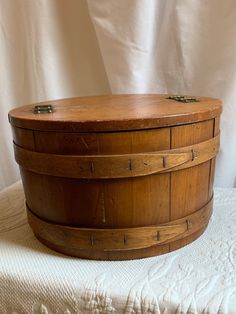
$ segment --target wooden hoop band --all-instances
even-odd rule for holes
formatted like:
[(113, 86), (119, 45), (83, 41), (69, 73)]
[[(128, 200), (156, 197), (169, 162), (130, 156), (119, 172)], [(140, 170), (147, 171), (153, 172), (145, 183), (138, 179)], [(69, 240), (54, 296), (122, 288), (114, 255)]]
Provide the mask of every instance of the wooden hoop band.
[(133, 228), (111, 229), (104, 229), (84, 228), (61, 225), (45, 221), (34, 214), (31, 209), (27, 206), (28, 221), (36, 236), (45, 241), (59, 247), (68, 247), (71, 249), (99, 249), (104, 251), (127, 250), (145, 248), (155, 245), (160, 245), (172, 242), (186, 237), (207, 226), (212, 213), (213, 196), (210, 201), (205, 206), (193, 213), (180, 219), (172, 221), (167, 223), (154, 226), (137, 227)]
[(156, 152), (118, 155), (62, 155), (42, 153), (31, 151), (20, 147), (14, 143), (15, 159), (20, 166), (29, 171), (52, 176), (73, 178), (90, 179), (122, 178), (144, 176), (160, 172), (169, 172), (194, 166), (209, 160), (216, 156), (219, 148), (219, 134), (211, 139), (201, 143), (181, 148)]

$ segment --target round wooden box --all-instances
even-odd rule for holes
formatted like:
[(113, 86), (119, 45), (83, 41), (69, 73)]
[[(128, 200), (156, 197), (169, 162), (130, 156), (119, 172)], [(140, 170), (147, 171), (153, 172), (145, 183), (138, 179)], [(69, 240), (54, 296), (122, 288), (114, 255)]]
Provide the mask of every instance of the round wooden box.
[(221, 111), (221, 101), (210, 98), (148, 94), (146, 95), (117, 95), (73, 98), (53, 101), (17, 108), (8, 113), (13, 132), (15, 157), (20, 169), (24, 188), (29, 223), (38, 239), (50, 248), (69, 255), (92, 259), (119, 260), (140, 258), (162, 254), (177, 249), (191, 242), (201, 235), (206, 228), (212, 212), (213, 186), (215, 159), (219, 146), (219, 118)]

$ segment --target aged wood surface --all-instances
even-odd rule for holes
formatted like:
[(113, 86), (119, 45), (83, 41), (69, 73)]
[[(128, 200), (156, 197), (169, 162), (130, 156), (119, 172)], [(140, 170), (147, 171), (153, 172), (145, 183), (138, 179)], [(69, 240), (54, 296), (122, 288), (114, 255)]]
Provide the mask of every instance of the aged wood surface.
[[(215, 169), (216, 157), (215, 157), (211, 159), (210, 174), (209, 184), (208, 193), (210, 195), (208, 195), (210, 198), (213, 192), (213, 185), (214, 181)], [(214, 120), (213, 136), (217, 135), (215, 134), (220, 134), (220, 117), (216, 117)]]
[(205, 206), (191, 214), (177, 220), (155, 226), (149, 226), (136, 228), (110, 229), (98, 229), (73, 227), (55, 224), (50, 223), (41, 219), (32, 213), (28, 206), (27, 208), (28, 220), (36, 235), (59, 247), (68, 245), (76, 250), (93, 248), (106, 251), (134, 249), (138, 249), (171, 242), (185, 237), (197, 231), (207, 224), (212, 213), (212, 198)]
[(105, 179), (144, 176), (161, 172), (168, 172), (195, 166), (211, 159), (216, 156), (219, 146), (219, 135), (216, 135), (215, 137), (201, 143), (177, 149), (154, 152), (134, 154), (112, 155), (61, 155), (40, 153), (24, 149), (14, 144), (15, 155), (15, 159), (20, 166), (29, 171), (53, 176), (64, 177), (90, 179)]
[[(28, 106), (14, 110), (10, 114), (16, 151), (16, 159), (19, 163), (27, 202), (32, 214), (29, 219), (37, 238), (51, 248), (64, 253), (85, 258), (118, 260), (139, 258), (167, 253), (191, 242), (203, 233), (208, 223), (209, 215), (212, 208), (212, 190), (214, 178), (215, 156), (218, 150), (220, 101), (214, 99), (197, 97), (199, 102), (184, 104), (166, 99), (168, 95), (124, 95), (78, 98), (50, 102), (56, 108), (55, 113), (34, 115), (31, 111), (34, 106)], [(196, 219), (191, 229), (187, 230), (186, 217), (190, 217), (202, 209), (204, 219)], [(79, 177), (78, 165), (82, 160), (89, 164), (84, 178)], [(166, 228), (161, 241), (157, 240), (161, 233), (165, 224), (174, 224), (179, 220), (183, 220), (176, 229)], [(154, 168), (142, 168), (146, 158), (154, 158)], [(171, 161), (176, 162), (175, 154), (183, 154), (186, 162), (177, 165)], [(89, 245), (79, 249), (82, 239), (86, 239), (89, 234)], [(109, 244), (108, 250), (102, 246), (102, 242)], [(95, 235), (91, 238), (91, 230), (97, 230)], [(112, 232), (116, 235), (114, 244)], [(126, 245), (126, 250), (118, 245)], [(154, 230), (157, 237), (154, 242)]]
[(13, 109), (9, 114), (9, 119), (12, 125), (23, 128), (37, 130), (43, 130), (76, 132), (94, 132), (142, 129), (147, 129), (175, 125), (190, 123), (211, 119), (219, 115), (221, 111), (220, 101), (216, 99), (204, 97), (196, 97), (199, 101), (195, 103), (183, 103), (173, 100), (167, 99), (169, 95), (143, 94), (138, 94), (134, 95), (114, 95), (87, 97), (80, 97), (40, 103), (43, 105), (50, 104), (56, 109), (53, 113), (45, 114), (33, 114), (35, 104)]
[[(171, 206), (170, 204), (171, 220), (176, 219), (189, 214), (202, 207), (213, 195), (208, 195), (209, 178), (210, 170), (210, 161), (208, 161), (195, 167), (190, 168), (171, 173)], [(201, 142), (213, 137), (214, 119), (208, 121), (182, 126), (172, 128), (172, 148), (177, 148), (182, 146)], [(170, 244), (170, 249), (173, 250), (193, 241), (198, 235), (196, 234)], [(201, 231), (199, 231), (200, 236)]]

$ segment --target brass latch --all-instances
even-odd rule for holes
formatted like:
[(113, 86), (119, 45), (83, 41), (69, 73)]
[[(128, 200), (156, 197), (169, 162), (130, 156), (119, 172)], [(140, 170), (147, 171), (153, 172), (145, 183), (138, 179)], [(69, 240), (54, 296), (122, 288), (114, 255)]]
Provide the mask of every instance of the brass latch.
[(195, 102), (199, 101), (197, 99), (193, 97), (189, 97), (181, 95), (173, 95), (171, 96), (170, 96), (166, 99), (169, 99), (177, 101), (186, 103), (191, 102)]
[(47, 113), (51, 113), (53, 112), (53, 108), (52, 105), (36, 105), (34, 108), (34, 114)]

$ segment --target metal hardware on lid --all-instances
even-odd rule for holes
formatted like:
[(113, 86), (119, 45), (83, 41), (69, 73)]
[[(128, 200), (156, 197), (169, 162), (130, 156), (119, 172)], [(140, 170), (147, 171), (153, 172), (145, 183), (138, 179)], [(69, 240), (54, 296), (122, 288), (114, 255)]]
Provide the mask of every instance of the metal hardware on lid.
[(48, 104), (50, 105), (36, 105), (34, 108), (34, 114), (47, 113), (51, 113), (53, 112), (53, 108), (52, 105)]
[(197, 99), (193, 97), (189, 97), (181, 95), (173, 95), (171, 96), (170, 96), (166, 99), (169, 99), (177, 101), (186, 103), (191, 102), (195, 102), (199, 101)]

